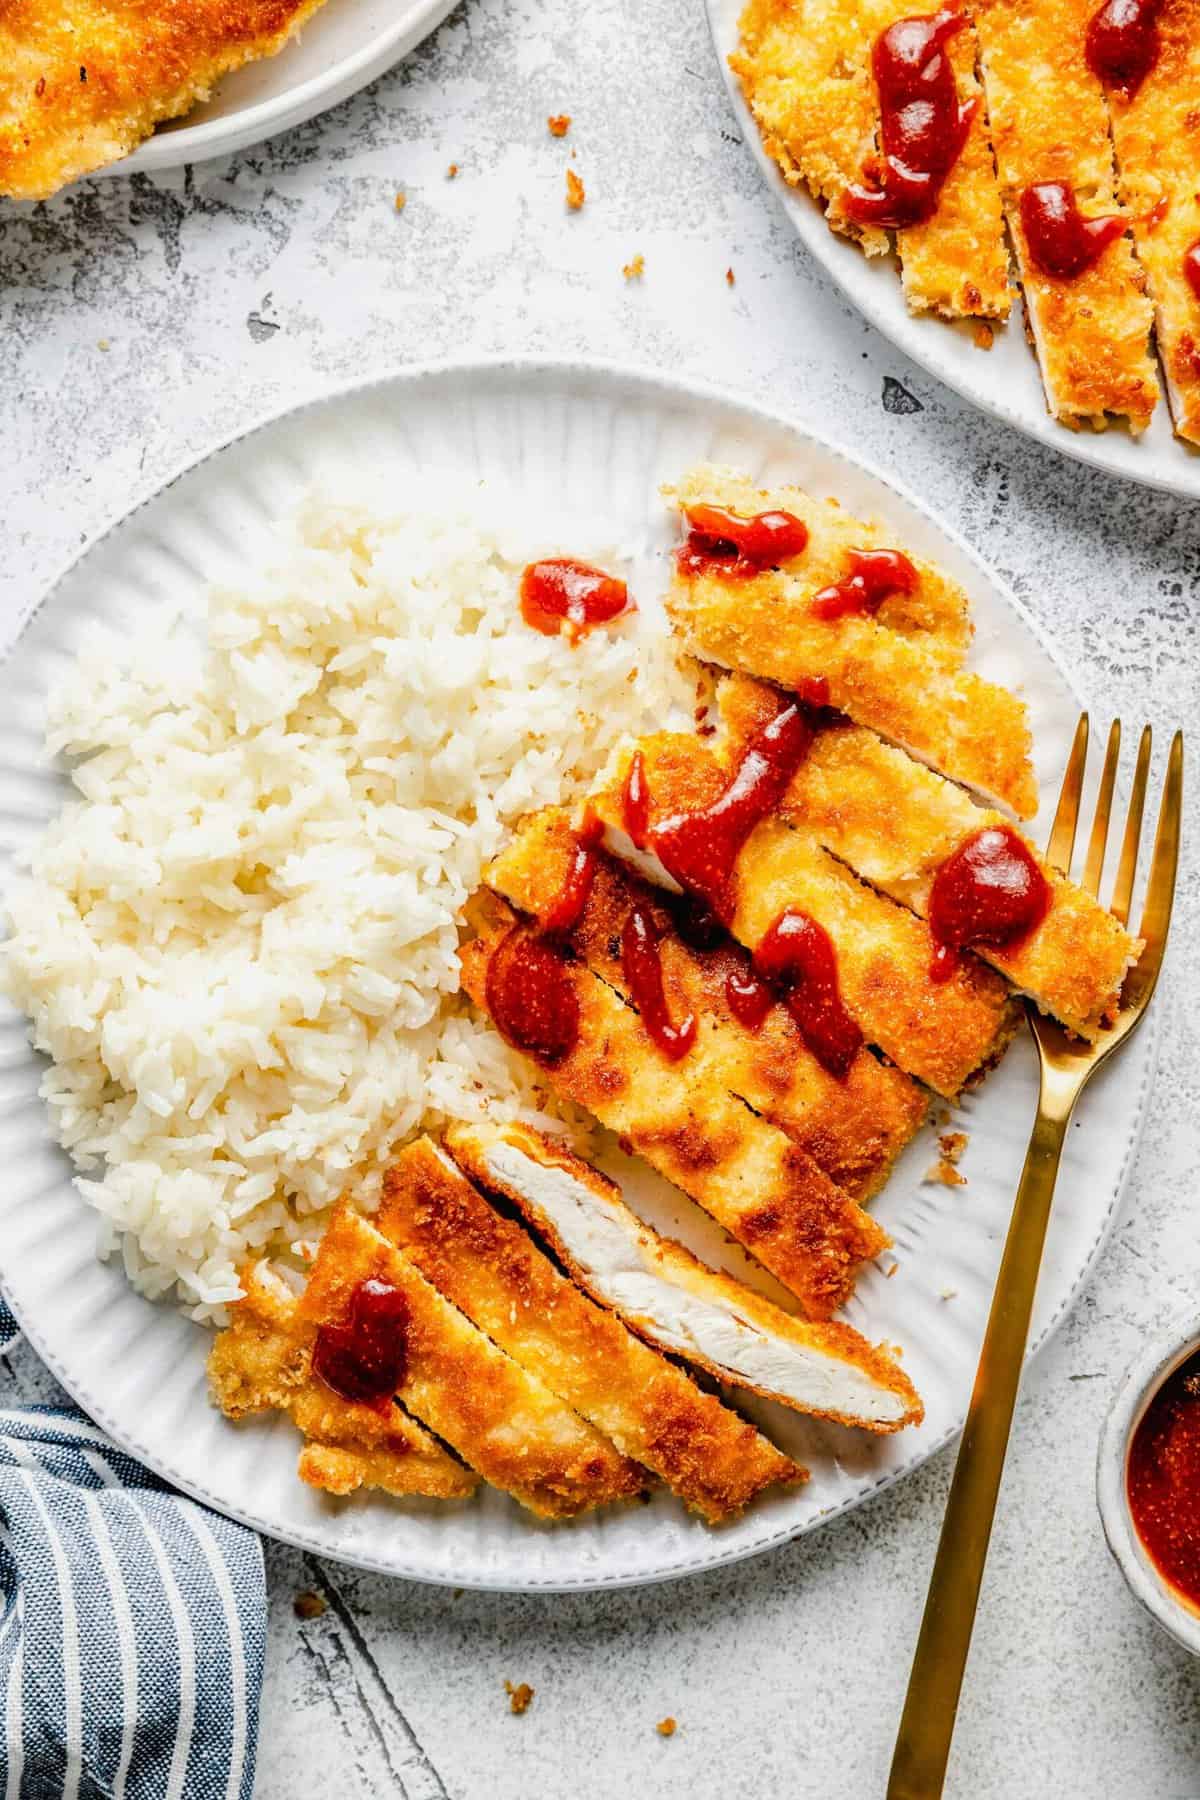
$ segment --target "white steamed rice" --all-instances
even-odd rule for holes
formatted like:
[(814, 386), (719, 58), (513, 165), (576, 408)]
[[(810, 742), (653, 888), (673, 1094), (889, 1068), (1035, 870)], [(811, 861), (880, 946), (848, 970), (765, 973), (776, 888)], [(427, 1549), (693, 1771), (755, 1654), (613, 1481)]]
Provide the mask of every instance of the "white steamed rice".
[(77, 792), (32, 854), (28, 878), (8, 897), (13, 932), (4, 950), (6, 991), (31, 1018), (33, 1042), (53, 1060), (42, 1082), (58, 1137), (84, 1173), (77, 1185), (103, 1219), (102, 1250), (121, 1247), (131, 1279), (151, 1296), (175, 1291), (196, 1318), (220, 1318), (249, 1251), (285, 1254), (320, 1235), (323, 1214), (348, 1183), (369, 1207), (389, 1153), (417, 1130), (488, 1107), (533, 1116), (545, 1100), (525, 1068), (457, 996), (457, 915), (514, 820), (530, 808), (576, 796), (624, 733), (655, 728), (690, 698), (659, 621), (644, 614), (572, 648), (522, 625), (516, 591), (524, 561), (553, 548), (455, 516), (400, 516), (312, 500), (283, 528), (263, 577), (210, 597), (205, 654), (186, 625), (171, 621), (131, 654), (128, 638), (95, 632), (49, 706), (49, 747), (70, 757)]

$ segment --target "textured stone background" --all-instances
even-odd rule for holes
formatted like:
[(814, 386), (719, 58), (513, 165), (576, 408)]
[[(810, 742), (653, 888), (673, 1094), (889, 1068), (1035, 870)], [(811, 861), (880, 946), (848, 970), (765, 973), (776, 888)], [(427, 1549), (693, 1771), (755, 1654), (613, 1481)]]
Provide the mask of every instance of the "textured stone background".
[[(1200, 531), (1196, 508), (1110, 481), (985, 420), (902, 359), (855, 316), (798, 249), (737, 138), (697, 1), (466, 0), (429, 43), (370, 89), (318, 121), (236, 158), (150, 180), (89, 182), (37, 209), (0, 206), (0, 618), (7, 635), (83, 536), (220, 434), (332, 382), (406, 359), (500, 351), (586, 352), (714, 378), (795, 414), (897, 472), (987, 555), (1056, 638), (1103, 719), (1111, 709), (1164, 726), (1195, 721)], [(274, 1610), (257, 1794), (575, 1800), (657, 1795), (676, 1800), (753, 1800), (775, 1793), (834, 1800), (880, 1795), (950, 1468), (944, 1456), (901, 1487), (785, 1553), (680, 1585), (589, 1599), (460, 1597), (348, 1573), (269, 1547)], [(1190, 859), (1176, 929), (1161, 1072), (1122, 1221), (1090, 1288), (1026, 1385), (955, 1750), (951, 1792), (989, 1800), (1108, 1796), (1179, 1800), (1200, 1797), (1200, 1670), (1142, 1618), (1107, 1558), (1094, 1510), (1092, 1465), (1098, 1428), (1117, 1378), (1151, 1326), (1194, 1301), (1200, 1268), (1197, 883)], [(589, 196), (580, 216), (564, 213), (563, 170), (572, 147)], [(298, 1622), (291, 1598), (318, 1587), (330, 1604), (319, 1621)], [(538, 1690), (523, 1719), (507, 1713), (505, 1677)], [(19, 1352), (11, 1376), (23, 1393), (45, 1387), (31, 1357)], [(545, 115), (566, 109), (575, 121), (565, 145), (547, 136)], [(646, 277), (626, 285), (620, 268), (640, 251)], [(652, 1728), (668, 1712), (681, 1722), (670, 1742)]]

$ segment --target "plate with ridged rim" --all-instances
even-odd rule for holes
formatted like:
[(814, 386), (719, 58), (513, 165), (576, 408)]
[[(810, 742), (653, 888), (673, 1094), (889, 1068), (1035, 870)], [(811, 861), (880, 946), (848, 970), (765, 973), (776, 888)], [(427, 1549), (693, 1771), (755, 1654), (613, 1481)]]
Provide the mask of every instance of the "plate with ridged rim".
[(1062, 454), (1113, 474), (1189, 498), (1200, 497), (1200, 453), (1174, 436), (1164, 389), (1149, 428), (1138, 438), (1116, 423), (1099, 432), (1060, 425), (1048, 414), (1037, 362), (1025, 335), (1022, 304), (1018, 294), (1008, 324), (997, 327), (990, 350), (975, 344), (973, 323), (909, 313), (893, 255), (868, 258), (849, 240), (829, 230), (821, 208), (805, 189), (791, 187), (764, 148), (762, 136), (727, 60), (738, 44), (738, 23), (746, 0), (705, 0), (716, 54), (738, 124), (770, 190), (806, 249), (865, 318), (913, 361), (978, 408)]
[(218, 80), (210, 97), (178, 119), (166, 121), (124, 159), (93, 172), (96, 177), (157, 172), (233, 153), (304, 123), (356, 93), (386, 71), (431, 33), (451, 11), (458, 0), (408, 0), (398, 6), (391, 0), (329, 0), (275, 56), (254, 61)]
[[(5, 1004), (0, 1016), (0, 1278), (31, 1343), (76, 1401), (127, 1450), (194, 1497), (279, 1539), (356, 1566), (435, 1583), (510, 1591), (561, 1591), (629, 1585), (676, 1577), (760, 1553), (838, 1516), (917, 1467), (960, 1429), (1037, 1090), (1032, 1050), (1023, 1033), (999, 1069), (956, 1110), (968, 1137), (962, 1189), (926, 1180), (937, 1151), (929, 1128), (907, 1151), (874, 1209), (894, 1238), (894, 1252), (864, 1273), (846, 1317), (873, 1337), (899, 1343), (928, 1410), (920, 1429), (878, 1439), (749, 1400), (744, 1409), (813, 1471), (804, 1489), (761, 1498), (734, 1524), (711, 1531), (666, 1495), (562, 1525), (542, 1525), (494, 1490), (450, 1506), (365, 1495), (334, 1502), (301, 1485), (295, 1473), (298, 1440), (286, 1418), (227, 1423), (206, 1402), (204, 1363), (209, 1334), (169, 1306), (137, 1296), (117, 1263), (96, 1260), (95, 1218), (74, 1189), (67, 1157), (53, 1142), (38, 1088), (44, 1063), (29, 1047), (24, 1019)], [(39, 602), (0, 670), (0, 884), (11, 879), (15, 858), (62, 802), (66, 782), (41, 745), (46, 691), (95, 619), (132, 631), (158, 607), (201, 604), (206, 590), (304, 493), (357, 467), (454, 474), (468, 494), (475, 482), (601, 520), (630, 552), (634, 592), (647, 597), (663, 588), (672, 527), (657, 489), (698, 458), (730, 462), (761, 482), (796, 480), (893, 526), (900, 541), (939, 561), (970, 593), (977, 627), (973, 666), (1021, 691), (1029, 706), (1043, 793), (1056, 789), (1079, 703), (1070, 679), (1038, 628), (963, 540), (891, 479), (804, 428), (720, 391), (613, 366), (533, 360), (415, 367), (331, 393), (260, 423), (194, 462), (93, 540)], [(1035, 1349), (1061, 1324), (1110, 1231), (1135, 1146), (1157, 1044), (1153, 1020), (1086, 1094), (1065, 1155), (1034, 1323)], [(634, 1163), (612, 1164), (635, 1206), (656, 1223), (745, 1272), (685, 1200)]]

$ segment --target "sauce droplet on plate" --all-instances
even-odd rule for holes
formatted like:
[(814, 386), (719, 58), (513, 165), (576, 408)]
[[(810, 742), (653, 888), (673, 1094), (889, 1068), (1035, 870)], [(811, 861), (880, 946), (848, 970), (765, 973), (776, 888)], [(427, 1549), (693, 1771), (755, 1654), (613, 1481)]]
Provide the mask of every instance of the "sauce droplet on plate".
[(1184, 273), (1196, 298), (1200, 302), (1200, 239), (1197, 239), (1185, 253), (1184, 262)]
[(1099, 80), (1128, 100), (1132, 99), (1157, 61), (1159, 45), (1156, 21), (1163, 0), (1105, 0), (1089, 22), (1085, 42), (1086, 61)]
[(624, 582), (591, 565), (565, 557), (534, 562), (525, 567), (520, 584), (520, 611), (526, 623), (544, 635), (557, 636), (564, 626), (571, 643), (576, 643), (590, 628), (608, 623), (634, 609)]
[(647, 839), (666, 870), (686, 892), (699, 896), (724, 923), (732, 912), (731, 880), (738, 854), (754, 827), (777, 805), (812, 742), (813, 728), (798, 700), (787, 704), (751, 739), (722, 792), (707, 806), (669, 817), (654, 826)]
[(1196, 1608), (1200, 1608), (1200, 1357), (1197, 1353), (1166, 1379), (1152, 1398), (1133, 1435), (1127, 1462), (1127, 1492), (1133, 1523), (1151, 1559), (1168, 1584)]
[(806, 548), (810, 534), (804, 522), (785, 510), (771, 510), (745, 517), (721, 507), (697, 504), (685, 508), (690, 533), (676, 556), (681, 573), (693, 575), (711, 571), (738, 578), (746, 578), (800, 554)]
[(961, 950), (973, 945), (1002, 948), (1025, 936), (1043, 920), (1051, 902), (1051, 889), (1028, 845), (1010, 826), (986, 827), (967, 838), (941, 865), (931, 887), (928, 921), (936, 946), (931, 972), (933, 981), (945, 981), (956, 971)]
[(579, 1003), (572, 972), (564, 954), (553, 940), (519, 924), (496, 947), (489, 960), (486, 982), (487, 1008), (502, 1036), (512, 1045), (549, 1068), (557, 1065), (577, 1046), (580, 1027)]
[(640, 904), (635, 903), (623, 928), (621, 950), (622, 970), (635, 1006), (649, 1034), (660, 1051), (672, 1061), (681, 1060), (694, 1042), (697, 1026), (695, 1015), (689, 1011), (677, 1025), (671, 1020), (664, 992), (659, 935), (650, 916)]
[(964, 147), (978, 101), (959, 102), (954, 69), (943, 47), (966, 23), (965, 15), (946, 7), (933, 15), (908, 17), (896, 21), (876, 39), (872, 61), (880, 101), (883, 166), (880, 187), (850, 186), (844, 201), (846, 214), (857, 223), (899, 229), (928, 219), (936, 209), (944, 183)]
[(919, 581), (917, 571), (908, 557), (894, 550), (852, 550), (848, 552), (849, 572), (843, 579), (818, 591), (810, 602), (810, 611), (819, 618), (829, 622), (850, 614), (874, 615), (888, 596), (896, 592), (911, 594)]
[(344, 1324), (320, 1326), (313, 1346), (312, 1369), (332, 1390), (351, 1402), (373, 1404), (390, 1401), (403, 1383), (407, 1367), (408, 1306), (403, 1293), (388, 1281), (372, 1278), (358, 1284), (351, 1296)]
[(863, 1045), (863, 1034), (841, 1000), (835, 947), (822, 925), (796, 908), (786, 909), (766, 932), (754, 952), (754, 971), (777, 986), (809, 1049), (827, 1071), (843, 1079)]
[(1074, 279), (1091, 267), (1111, 243), (1124, 234), (1127, 220), (1121, 215), (1103, 215), (1087, 219), (1081, 214), (1073, 188), (1064, 182), (1045, 182), (1026, 187), (1021, 196), (1020, 207), (1022, 224), (1032, 260), (1044, 274), (1056, 279)]

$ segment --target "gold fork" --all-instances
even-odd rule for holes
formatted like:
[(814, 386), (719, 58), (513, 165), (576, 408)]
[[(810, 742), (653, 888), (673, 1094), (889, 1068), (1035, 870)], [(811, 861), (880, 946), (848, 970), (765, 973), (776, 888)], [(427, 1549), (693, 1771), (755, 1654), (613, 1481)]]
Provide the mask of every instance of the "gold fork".
[[(1176, 732), (1169, 755), (1140, 931), (1145, 946), (1125, 979), (1117, 1021), (1092, 1044), (1071, 1037), (1027, 1002), (1026, 1008), (1040, 1057), (1039, 1105), (1010, 1223), (932, 1574), (889, 1779), (888, 1800), (935, 1800), (941, 1795), (1017, 1393), (1049, 1215), (1066, 1131), (1080, 1093), (1093, 1073), (1128, 1039), (1144, 1017), (1159, 975), (1172, 909), (1181, 825), (1183, 734)], [(1133, 785), (1110, 911), (1123, 925), (1128, 922), (1137, 866), (1151, 749), (1150, 726), (1141, 733)], [(1087, 756), (1088, 716), (1079, 720), (1047, 849), (1047, 860), (1064, 875), (1070, 872)], [(1099, 896), (1120, 747), (1120, 721), (1111, 726), (1081, 886)]]

